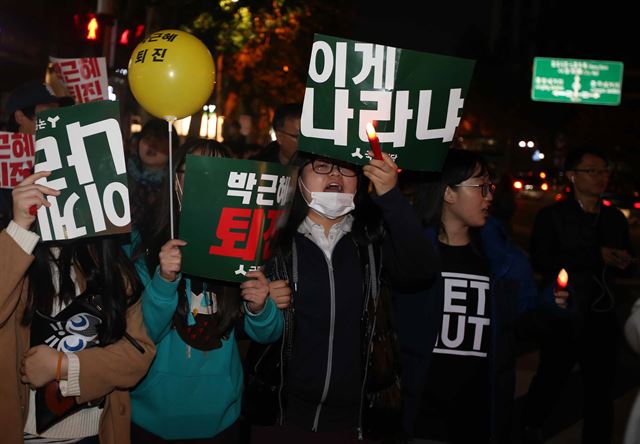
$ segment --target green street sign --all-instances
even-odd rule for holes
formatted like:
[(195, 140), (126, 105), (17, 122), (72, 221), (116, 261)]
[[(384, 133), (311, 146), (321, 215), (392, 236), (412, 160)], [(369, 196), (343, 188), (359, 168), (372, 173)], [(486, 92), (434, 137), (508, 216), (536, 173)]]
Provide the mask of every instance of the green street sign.
[(399, 167), (410, 170), (439, 171), (460, 121), (464, 101), (467, 95), (475, 61), (402, 49), (370, 43), (365, 43), (316, 34), (313, 45), (303, 106), (299, 143), (300, 150), (361, 165), (369, 163), (367, 152), (370, 148), (366, 130), (367, 123), (376, 122), (376, 130), (382, 151), (389, 153)]
[(68, 239), (130, 232), (130, 211), (127, 174), (123, 143), (119, 120), (119, 103), (112, 101), (100, 101), (63, 108), (47, 110), (36, 114), (35, 172), (52, 171), (51, 175), (35, 182), (62, 191), (59, 196), (47, 196), (50, 207), (41, 206), (37, 213), (38, 231), (43, 241)]
[(182, 250), (182, 271), (187, 274), (213, 279), (235, 282), (246, 281), (244, 275), (265, 263), (270, 255), (270, 242), (279, 227), (285, 222), (296, 185), (297, 168), (274, 163), (189, 155), (186, 160), (183, 202), (180, 217), (179, 237), (188, 243)]
[(534, 61), (531, 95), (532, 100), (537, 101), (618, 106), (621, 100), (623, 68), (622, 62), (546, 58), (536, 57)]

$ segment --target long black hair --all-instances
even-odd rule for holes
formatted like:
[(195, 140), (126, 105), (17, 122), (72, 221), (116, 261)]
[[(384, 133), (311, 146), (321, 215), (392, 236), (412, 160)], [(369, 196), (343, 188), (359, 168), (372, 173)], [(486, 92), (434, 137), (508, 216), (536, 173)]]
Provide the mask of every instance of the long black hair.
[[(151, 218), (152, 223), (140, 227), (139, 232), (141, 240), (137, 246), (134, 257), (144, 256), (149, 273), (152, 277), (159, 263), (159, 252), (163, 245), (171, 238), (170, 225), (169, 182), (168, 177), (162, 186), (157, 203), (152, 211)], [(235, 321), (240, 315), (240, 302), (239, 291), (232, 283), (212, 283), (216, 293), (218, 310), (215, 315), (218, 319), (218, 328), (220, 332), (228, 333)], [(174, 179), (178, 171), (184, 170), (186, 155), (201, 151), (203, 156), (216, 157), (230, 157), (228, 149), (223, 145), (215, 140), (193, 139), (186, 142), (175, 151), (173, 158), (173, 170), (171, 174)], [(180, 296), (176, 310), (175, 316), (185, 320), (189, 310), (188, 298), (184, 278), (178, 286), (178, 292)], [(182, 197), (177, 194), (174, 187), (171, 191), (174, 200), (173, 213), (175, 224), (175, 232), (179, 233), (179, 213), (178, 202)]]
[[(474, 176), (479, 167), (481, 175), (488, 174), (488, 166), (483, 157), (474, 152), (460, 149), (449, 149), (441, 172), (437, 179), (422, 183), (417, 187), (416, 210), (424, 226), (430, 226), (436, 229), (439, 235), (447, 236), (446, 229), (442, 223), (442, 216), (444, 201), (444, 194), (447, 187), (452, 187)], [(471, 228), (472, 244), (477, 237), (475, 228)]]
[[(36, 310), (47, 315), (51, 314), (56, 300), (68, 305), (76, 296), (75, 283), (71, 276), (72, 269), (80, 286), (85, 283), (87, 292), (101, 295), (101, 301), (103, 317), (98, 336), (100, 343), (106, 345), (117, 341), (124, 335), (126, 328), (126, 309), (139, 299), (142, 289), (142, 285), (131, 261), (122, 249), (122, 245), (130, 240), (125, 234), (105, 237), (85, 238), (38, 245), (32, 254), (36, 257), (27, 272), (29, 280), (28, 296), (22, 321), (23, 325), (30, 325)], [(54, 278), (58, 281), (59, 292), (54, 289)], [(52, 273), (52, 263), (57, 267), (57, 273)]]
[[(358, 167), (358, 184), (354, 199), (355, 208), (352, 213), (354, 220), (350, 236), (360, 245), (365, 245), (370, 242), (377, 242), (383, 236), (382, 214), (373, 202), (368, 192), (369, 181)], [(292, 206), (287, 220), (284, 226), (278, 230), (272, 245), (272, 251), (286, 258), (291, 254), (291, 244), (299, 226), (307, 216), (310, 210), (300, 190), (300, 185), (296, 185)], [(289, 164), (298, 168), (298, 180), (302, 180), (302, 172), (305, 166), (315, 159), (321, 157), (306, 152), (296, 151)]]

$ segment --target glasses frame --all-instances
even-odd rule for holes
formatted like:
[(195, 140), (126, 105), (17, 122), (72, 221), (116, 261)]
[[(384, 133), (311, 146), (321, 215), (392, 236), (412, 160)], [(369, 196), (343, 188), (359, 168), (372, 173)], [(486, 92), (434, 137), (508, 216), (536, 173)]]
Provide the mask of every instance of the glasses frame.
[(298, 140), (300, 133), (296, 134), (290, 133), (281, 129), (279, 129), (275, 131), (278, 132), (279, 132), (284, 134), (296, 140)]
[[(315, 159), (308, 162), (308, 164), (311, 164), (312, 169), (316, 174), (325, 175), (330, 175), (334, 170), (334, 168), (337, 168), (339, 174), (345, 177), (356, 177), (358, 174), (358, 172), (354, 167), (353, 174), (345, 174), (341, 166), (335, 163), (328, 161), (320, 159)], [(331, 164), (331, 169), (325, 173), (317, 171), (315, 163), (317, 161), (322, 161)]]
[(486, 198), (489, 194), (493, 195), (495, 193), (496, 189), (496, 184), (491, 182), (487, 183), (479, 184), (457, 184), (453, 186), (456, 187), (464, 187), (481, 188), (481, 194), (483, 198)]
[(598, 175), (603, 174), (610, 175), (612, 171), (608, 168), (601, 169), (599, 168), (581, 168), (579, 169), (574, 169), (573, 171), (577, 173), (580, 172), (584, 173), (592, 177), (596, 177)]

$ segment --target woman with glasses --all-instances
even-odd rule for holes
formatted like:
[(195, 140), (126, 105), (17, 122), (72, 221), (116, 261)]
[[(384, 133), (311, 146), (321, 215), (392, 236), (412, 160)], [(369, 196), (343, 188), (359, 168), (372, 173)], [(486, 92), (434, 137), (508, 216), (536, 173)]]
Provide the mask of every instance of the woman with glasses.
[[(276, 391), (278, 395), (277, 426), (253, 428), (252, 443), (352, 443), (363, 430), (363, 411), (366, 407), (365, 381), (375, 365), (370, 358), (371, 342), (376, 333), (375, 308), (385, 282), (426, 282), (435, 268), (432, 249), (424, 236), (414, 211), (397, 187), (397, 167), (390, 157), (384, 153), (384, 160), (372, 160), (362, 168), (342, 162), (298, 152), (292, 164), (299, 166), (298, 184), (289, 218), (274, 242), (274, 256), (267, 268), (268, 277), (287, 280), (293, 291), (291, 303), (285, 311), (285, 333), (278, 351), (280, 362)], [(368, 191), (369, 182), (373, 184), (371, 196)]]
[[(171, 442), (209, 444), (234, 443), (238, 432), (243, 378), (241, 361), (235, 334), (235, 327), (241, 325), (250, 338), (259, 342), (275, 341), (282, 334), (283, 316), (269, 296), (269, 284), (261, 271), (247, 272), (248, 280), (238, 285), (181, 274), (181, 247), (187, 244), (183, 240), (170, 238), (169, 193), (163, 193), (153, 219), (155, 224), (143, 227), (131, 236), (136, 244), (137, 270), (145, 287), (142, 297), (142, 310), (149, 335), (157, 345), (157, 355), (146, 377), (132, 393), (132, 442), (148, 444)], [(196, 140), (184, 144), (175, 156), (174, 217), (178, 217), (182, 203), (186, 155), (217, 157), (228, 157), (227, 150), (216, 141)]]
[[(448, 153), (439, 180), (419, 185), (415, 204), (426, 226), (427, 236), (436, 248), (440, 263), (440, 276), (420, 292), (407, 293), (398, 291), (395, 298), (401, 349), (403, 353), (404, 427), (408, 435), (455, 443), (509, 442), (510, 420), (515, 381), (515, 327), (523, 324), (525, 315), (532, 316), (537, 305), (537, 293), (532, 271), (524, 253), (514, 246), (501, 225), (488, 215), (495, 188), (484, 160), (474, 152), (452, 149)], [(561, 304), (566, 293), (558, 295)]]

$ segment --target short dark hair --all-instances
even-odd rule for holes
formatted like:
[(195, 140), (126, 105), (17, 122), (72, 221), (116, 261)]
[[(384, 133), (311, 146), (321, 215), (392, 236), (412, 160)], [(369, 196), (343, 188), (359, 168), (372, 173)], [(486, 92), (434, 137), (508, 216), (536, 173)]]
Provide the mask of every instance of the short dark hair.
[(585, 155), (591, 155), (599, 158), (605, 161), (605, 162), (608, 167), (609, 161), (607, 157), (602, 150), (596, 148), (590, 147), (581, 147), (570, 150), (566, 157), (564, 165), (564, 170), (569, 171), (574, 170), (577, 166), (582, 160)]
[[(139, 137), (141, 139), (145, 138), (148, 139), (153, 139), (168, 140), (168, 125), (166, 120), (156, 118), (152, 118), (147, 122), (145, 123), (140, 132)], [(179, 144), (179, 137), (175, 128), (172, 124), (172, 145), (176, 148)]]
[[(10, 112), (9, 115), (7, 128), (9, 132), (19, 132), (20, 126), (15, 118), (15, 113), (17, 111)], [(35, 112), (36, 104), (19, 110), (28, 118), (32, 120), (35, 116)]]
[(282, 129), (284, 125), (287, 118), (300, 118), (302, 113), (302, 103), (288, 103), (280, 106), (275, 110), (272, 126), (275, 131)]

